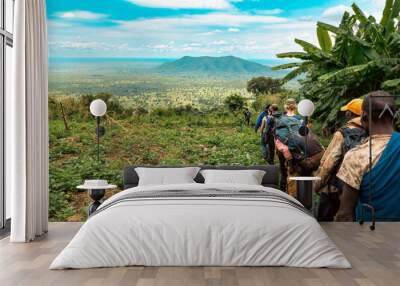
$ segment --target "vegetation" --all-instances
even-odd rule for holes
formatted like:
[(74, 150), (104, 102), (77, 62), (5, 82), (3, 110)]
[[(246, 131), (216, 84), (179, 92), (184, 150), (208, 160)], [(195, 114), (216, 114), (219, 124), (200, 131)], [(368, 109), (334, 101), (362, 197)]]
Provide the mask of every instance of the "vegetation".
[(275, 79), (268, 77), (260, 76), (262, 77), (255, 77), (248, 81), (247, 84), (247, 91), (258, 96), (262, 94), (277, 93), (282, 91), (282, 86), (283, 82), (279, 79)]
[[(224, 105), (206, 112), (195, 109), (189, 105), (171, 108), (154, 108), (149, 112), (137, 112), (126, 104), (127, 99), (104, 94), (94, 95), (50, 97), (49, 103), (50, 131), (50, 219), (55, 220), (66, 220), (77, 221), (86, 219), (85, 211), (90, 201), (85, 192), (81, 193), (76, 190), (76, 186), (82, 183), (85, 179), (100, 178), (108, 180), (121, 188), (122, 184), (121, 172), (124, 166), (137, 164), (152, 165), (195, 165), (199, 164), (222, 165), (248, 165), (264, 163), (260, 155), (259, 136), (252, 128), (245, 125), (241, 117), (236, 116)], [(108, 103), (108, 111), (101, 124), (106, 127), (106, 134), (101, 139), (101, 162), (96, 161), (95, 120), (89, 113), (88, 102), (99, 96)], [(63, 105), (69, 130), (66, 130), (59, 102)], [(286, 96), (276, 94), (275, 99)], [(244, 99), (235, 93), (233, 97)], [(253, 123), (257, 113), (253, 113)]]
[(236, 115), (244, 110), (246, 106), (246, 99), (239, 94), (232, 94), (225, 99), (225, 103), (229, 111), (230, 111)]
[[(369, 92), (381, 89), (396, 92), (400, 91), (400, 29), (399, 22), (400, 0), (387, 0), (380, 23), (372, 16), (366, 16), (356, 4), (352, 4), (353, 14), (345, 12), (338, 27), (321, 22), (317, 24), (318, 47), (299, 39), (294, 40), (303, 48), (304, 52), (295, 52), (278, 54), (278, 58), (296, 58), (302, 61), (276, 66), (275, 69), (292, 69), (283, 80), (288, 81), (303, 73), (307, 77), (301, 81), (300, 96), (313, 100), (317, 105), (316, 115), (320, 121), (325, 122), (324, 126), (336, 126), (340, 123), (338, 109), (351, 99), (361, 97)], [(335, 39), (333, 44), (331, 38)]]

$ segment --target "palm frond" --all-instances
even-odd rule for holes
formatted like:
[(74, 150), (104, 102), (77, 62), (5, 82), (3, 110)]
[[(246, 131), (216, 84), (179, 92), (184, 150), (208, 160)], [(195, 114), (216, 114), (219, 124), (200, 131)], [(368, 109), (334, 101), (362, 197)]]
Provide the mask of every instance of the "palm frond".
[(322, 51), (327, 52), (331, 50), (332, 48), (332, 42), (330, 37), (328, 31), (320, 26), (317, 26), (317, 35), (320, 47), (321, 47)]
[(392, 80), (388, 80), (384, 82), (383, 82), (381, 87), (384, 89), (387, 89), (400, 88), (400, 79), (394, 79)]
[(295, 39), (295, 42), (303, 48), (305, 52), (310, 53), (316, 53), (321, 52), (323, 51), (314, 45), (303, 40), (297, 39)]
[(282, 80), (283, 82), (287, 82), (299, 76), (300, 74), (305, 73), (308, 69), (308, 65), (303, 65), (293, 70), (286, 75)]
[(390, 18), (393, 19), (395, 19), (399, 17), (400, 11), (400, 0), (395, 0), (393, 4), (392, 10)]
[(317, 26), (322, 28), (326, 30), (335, 34), (340, 34), (338, 33), (342, 32), (340, 28), (334, 26), (323, 22), (317, 22)]
[(273, 65), (272, 70), (280, 70), (292, 68), (298, 67), (302, 65), (304, 63), (302, 62), (297, 62), (295, 63), (290, 63), (274, 66)]
[(390, 18), (392, 11), (393, 4), (393, 0), (386, 0), (386, 2), (383, 13), (382, 18), (380, 22), (380, 23), (382, 26), (386, 26)]
[(279, 58), (296, 58), (304, 60), (309, 60), (311, 58), (307, 53), (301, 52), (288, 52), (286, 53), (282, 53), (275, 55)]
[(369, 64), (364, 64), (360, 65), (356, 65), (344, 68), (337, 71), (334, 71), (326, 74), (319, 77), (319, 80), (326, 82), (331, 80), (334, 79), (342, 78), (353, 75), (357, 73), (359, 73), (365, 70), (369, 67)]
[(354, 12), (356, 17), (360, 22), (361, 23), (365, 25), (368, 24), (368, 19), (360, 8), (354, 3), (352, 4), (352, 8)]

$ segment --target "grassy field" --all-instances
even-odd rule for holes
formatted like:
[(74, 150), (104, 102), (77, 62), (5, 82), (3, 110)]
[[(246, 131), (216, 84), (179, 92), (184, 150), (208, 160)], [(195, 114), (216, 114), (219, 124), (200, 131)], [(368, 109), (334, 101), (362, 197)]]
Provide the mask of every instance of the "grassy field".
[(77, 118), (70, 120), (69, 125), (70, 130), (65, 130), (63, 120), (55, 119), (50, 121), (50, 216), (52, 220), (82, 220), (86, 218), (86, 207), (89, 202), (85, 193), (78, 193), (76, 188), (84, 179), (95, 178), (103, 178), (121, 187), (122, 183), (121, 171), (124, 166), (141, 164), (152, 165), (196, 165), (203, 164), (218, 165), (222, 164), (237, 165), (263, 164), (260, 153), (259, 138), (251, 126), (244, 126), (241, 116), (237, 117), (227, 112), (214, 112), (209, 114), (198, 114), (188, 113), (177, 115), (158, 115), (132, 116), (125, 118), (113, 118), (109, 116), (105, 118), (102, 124), (106, 127), (106, 134), (101, 140), (101, 164), (96, 162), (95, 120), (90, 117), (86, 120)]

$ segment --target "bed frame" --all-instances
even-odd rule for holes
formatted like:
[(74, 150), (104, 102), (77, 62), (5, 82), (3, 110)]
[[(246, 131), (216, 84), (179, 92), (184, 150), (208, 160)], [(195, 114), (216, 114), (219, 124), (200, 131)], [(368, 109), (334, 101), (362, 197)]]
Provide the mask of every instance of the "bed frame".
[[(262, 180), (262, 186), (269, 187), (279, 189), (280, 174), (279, 167), (274, 165), (260, 165), (256, 166), (198, 166), (203, 170), (207, 169), (230, 170), (262, 170), (266, 172)], [(126, 189), (138, 186), (139, 179), (138, 175), (135, 170), (136, 167), (166, 168), (169, 167), (187, 167), (185, 166), (129, 166), (124, 168), (123, 173), (123, 188)], [(194, 178), (195, 182), (200, 183), (204, 183), (204, 178), (200, 173)]]

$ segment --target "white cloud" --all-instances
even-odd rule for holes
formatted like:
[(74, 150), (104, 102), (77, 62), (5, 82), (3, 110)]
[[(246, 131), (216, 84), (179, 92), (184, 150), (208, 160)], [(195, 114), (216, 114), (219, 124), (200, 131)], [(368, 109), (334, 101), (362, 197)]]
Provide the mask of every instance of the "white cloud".
[(301, 21), (308, 21), (306, 22), (314, 21), (314, 17), (312, 16), (300, 16), (299, 19)]
[(284, 12), (282, 9), (280, 9), (276, 8), (278, 9), (264, 10), (256, 10), (254, 11), (258, 14), (265, 15), (276, 15), (280, 14)]
[(216, 40), (218, 41), (214, 41), (210, 44), (218, 46), (224, 45), (227, 45), (227, 42), (223, 40)]
[(88, 11), (76, 10), (77, 11), (72, 11), (60, 12), (56, 14), (59, 18), (65, 19), (78, 20), (96, 20), (106, 18), (108, 17), (108, 15), (99, 13), (96, 13)]
[(198, 36), (213, 36), (222, 32), (223, 31), (219, 29), (215, 29), (217, 30), (209, 31), (205, 32), (197, 33)]
[(207, 13), (209, 14), (186, 15), (178, 17), (153, 18), (128, 21), (116, 21), (123, 29), (136, 29), (151, 30), (170, 29), (174, 28), (179, 29), (186, 29), (189, 27), (193, 27), (197, 28), (215, 26), (235, 28), (243, 25), (262, 24), (284, 23), (289, 21), (288, 19), (281, 17), (243, 14), (225, 13)]
[(113, 51), (118, 50), (120, 51), (125, 50), (123, 51), (128, 50), (126, 51), (133, 50), (127, 45), (129, 44), (112, 44), (103, 42), (89, 41), (82, 41), (77, 40), (73, 41), (59, 41), (49, 42), (49, 46), (53, 48), (56, 48), (68, 50), (88, 50), (109, 51)]
[(133, 4), (140, 6), (155, 8), (161, 8), (182, 9), (212, 9), (219, 10), (232, 8), (230, 2), (226, 0), (125, 0)]
[(351, 11), (351, 8), (341, 4), (336, 6), (330, 7), (323, 11), (322, 16), (324, 18), (330, 20), (336, 21), (341, 19), (344, 13), (344, 12), (349, 11), (347, 12)]
[(218, 34), (222, 32), (222, 30), (218, 29), (211, 31), (203, 32), (196, 34), (199, 36), (210, 36)]
[(51, 29), (69, 28), (72, 26), (70, 23), (65, 22), (61, 22), (52, 20), (48, 20), (47, 23), (48, 28)]
[(241, 30), (237, 28), (230, 28), (229, 27), (228, 32), (235, 33), (239, 32)]

